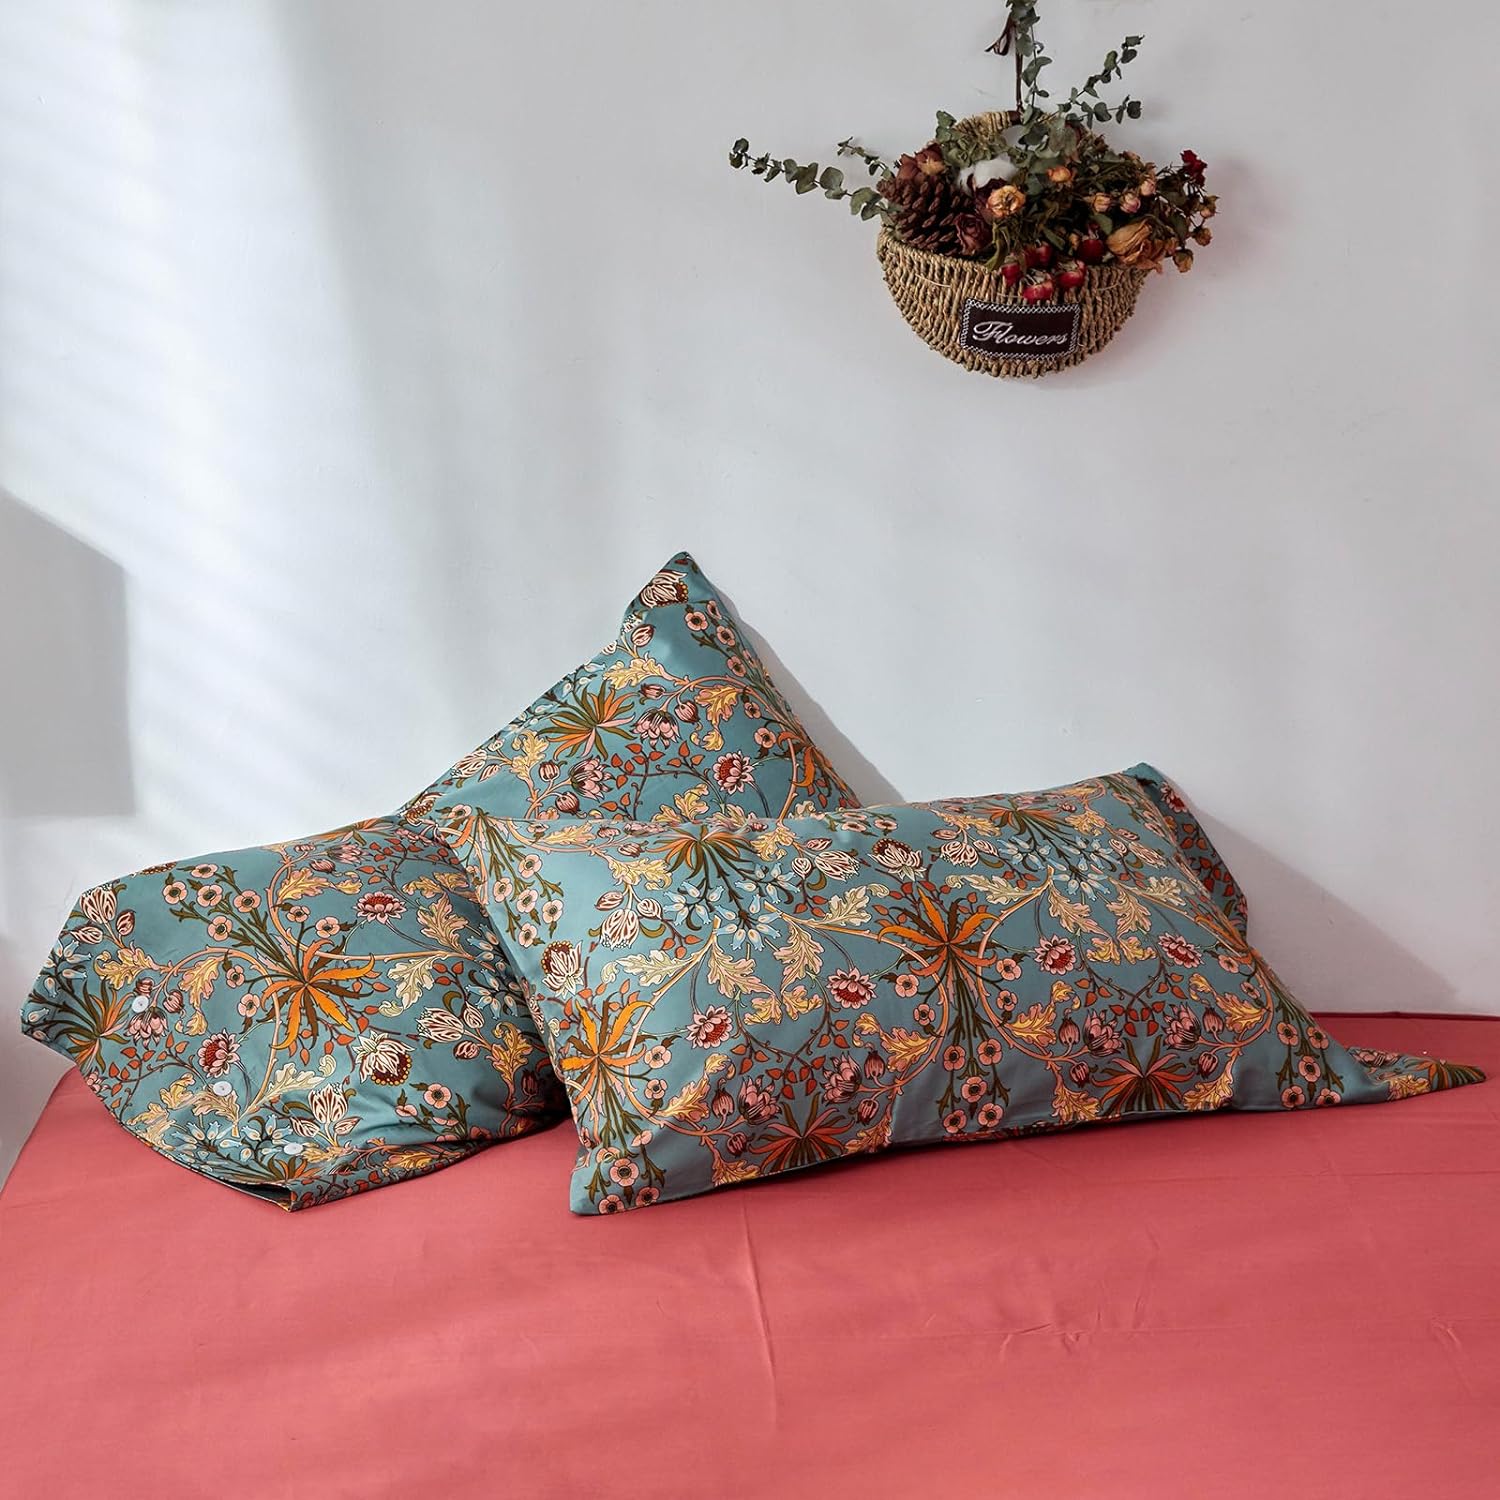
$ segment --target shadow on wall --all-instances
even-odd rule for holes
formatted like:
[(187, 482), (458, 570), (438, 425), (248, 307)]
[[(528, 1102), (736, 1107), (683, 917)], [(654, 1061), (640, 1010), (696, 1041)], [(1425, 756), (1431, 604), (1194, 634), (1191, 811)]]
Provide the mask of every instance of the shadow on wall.
[(1247, 896), (1250, 939), (1301, 1003), (1311, 1012), (1365, 1011), (1454, 1012), (1456, 991), (1450, 982), (1392, 939), (1388, 932), (1258, 844), (1205, 818), (1205, 827)]
[(813, 700), (756, 628), (748, 621), (728, 593), (716, 585), (719, 593), (747, 634), (775, 684), (779, 686), (801, 718), (808, 732), (864, 804), (872, 805), (901, 802), (902, 798), (894, 785), (837, 730), (819, 705)]
[(128, 746), (124, 575), (119, 565), (0, 490), (0, 677), (7, 703), (7, 732), (0, 736), (0, 817), (118, 815), (134, 811), (134, 789)]
[(0, 689), (6, 705), (0, 737), (0, 994), (0, 1179), (8, 1169), (61, 1068), (57, 1058), (20, 1034), (16, 1015), (41, 957), (30, 932), (23, 943), (16, 935), (27, 884), (26, 840), (40, 820), (129, 815), (134, 809), (134, 782), (128, 741), (125, 575), (116, 563), (0, 490)]

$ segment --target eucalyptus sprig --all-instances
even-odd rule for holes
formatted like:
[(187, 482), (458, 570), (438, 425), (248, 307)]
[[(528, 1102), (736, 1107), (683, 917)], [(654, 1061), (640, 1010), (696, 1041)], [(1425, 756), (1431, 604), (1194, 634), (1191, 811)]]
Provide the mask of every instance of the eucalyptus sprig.
[(1142, 103), (1128, 93), (1113, 101), (1104, 95), (1137, 57), (1144, 37), (1132, 33), (1106, 54), (1100, 66), (1056, 103), (1043, 83), (1052, 62), (1037, 34), (1038, 0), (1008, 0), (1006, 29), (990, 50), (1015, 59), (1016, 108), (962, 119), (941, 111), (930, 143), (891, 162), (850, 138), (839, 143), (839, 155), (862, 162), (873, 182), (851, 189), (841, 168), (754, 153), (746, 138), (734, 142), (729, 163), (769, 182), (782, 178), (800, 195), (820, 190), (864, 220), (881, 219), (893, 238), (919, 251), (984, 263), (1014, 284), (1024, 275), (1028, 300), (1054, 295), (1049, 267), (1058, 262), (1058, 285), (1067, 292), (1084, 284), (1093, 267), (1116, 263), (1132, 267), (1159, 268), (1169, 259), (1180, 271), (1191, 268), (1195, 247), (1209, 244), (1216, 200), (1204, 187), (1204, 163), (1192, 152), (1182, 153), (1182, 166), (1159, 167), (1132, 152), (1119, 150), (1096, 134), (1096, 126), (1140, 118)]
[[(874, 187), (866, 186), (850, 190), (845, 184), (845, 173), (836, 166), (821, 167), (818, 163), (800, 163), (791, 157), (778, 159), (767, 154), (751, 157), (752, 148), (748, 140), (742, 137), (730, 149), (729, 164), (737, 170), (748, 168), (752, 174), (768, 182), (782, 178), (800, 195), (820, 189), (829, 200), (848, 202), (851, 213), (867, 221), (890, 211)], [(840, 153), (859, 156), (866, 161), (873, 175), (888, 171), (886, 164), (878, 158), (847, 141), (840, 146)]]

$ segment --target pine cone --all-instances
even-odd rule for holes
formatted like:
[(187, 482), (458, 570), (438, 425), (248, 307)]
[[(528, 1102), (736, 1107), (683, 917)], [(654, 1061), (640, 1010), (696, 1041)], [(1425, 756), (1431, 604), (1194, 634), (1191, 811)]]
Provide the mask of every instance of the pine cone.
[(878, 190), (895, 209), (894, 228), (901, 240), (914, 248), (952, 256), (963, 254), (967, 237), (960, 229), (960, 220), (973, 216), (973, 202), (958, 191), (936, 146), (929, 146), (918, 154), (901, 156), (897, 171), (882, 180)]

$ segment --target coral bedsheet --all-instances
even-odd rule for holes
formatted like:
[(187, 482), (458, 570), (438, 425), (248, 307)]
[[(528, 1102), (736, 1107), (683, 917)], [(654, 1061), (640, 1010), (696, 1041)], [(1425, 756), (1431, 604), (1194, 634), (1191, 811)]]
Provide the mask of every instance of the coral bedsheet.
[[(1493, 1083), (1400, 1104), (1291, 1115), (1226, 1115), (894, 1155), (599, 1221), (569, 1215), (570, 1127), (507, 1144), (437, 1175), (292, 1217), (187, 1173), (127, 1137), (74, 1076), (60, 1084), (0, 1199), (0, 1494), (32, 1497), (375, 1496), (960, 1497), (1487, 1497), (1500, 1493), (1500, 1091)], [(1338, 1034), (1358, 1044), (1461, 1058), (1500, 1076), (1500, 1022), (1339, 1017)]]

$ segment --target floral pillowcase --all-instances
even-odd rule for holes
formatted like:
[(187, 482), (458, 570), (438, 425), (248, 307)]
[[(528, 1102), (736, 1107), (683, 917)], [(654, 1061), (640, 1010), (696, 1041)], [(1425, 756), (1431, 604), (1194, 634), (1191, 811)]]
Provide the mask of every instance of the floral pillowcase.
[(822, 753), (763, 665), (740, 622), (688, 554), (679, 553), (660, 569), (628, 606), (615, 640), (592, 660), (562, 679), (506, 727), (450, 769), (404, 809), (408, 820), (435, 825), (515, 935), (538, 931), (558, 917), (558, 893), (524, 873), (502, 833), (508, 821), (571, 818), (653, 821), (745, 814), (771, 818), (857, 804), (857, 798)]
[(22, 1011), (23, 1030), (69, 1058), (124, 1127), (168, 1158), (293, 1210), (419, 1175), (558, 1118), (561, 1094), (527, 1013), (502, 985), (493, 929), (465, 874), (439, 840), (388, 817), (291, 843), (210, 855), (113, 880), (82, 895)]
[(797, 816), (635, 823), (537, 820), (487, 824), (490, 902), (570, 1101), (581, 1144), (570, 1200), (577, 1213), (615, 1212), (903, 1144), (987, 1140), (1084, 1124), (1223, 1109), (1290, 1110), (1399, 1098), (1478, 1080), (1476, 1070), (1426, 1059), (1341, 1047), (1311, 1018), (1246, 940), (1242, 896), (1180, 796), (1149, 766), (1049, 791)]
[[(849, 804), (855, 800), (769, 678), (731, 612), (684, 553), (657, 572), (629, 607), (614, 644), (561, 681), (484, 746), (465, 758), (398, 814), (304, 840), (201, 857), (118, 879), (84, 893), (22, 1011), (23, 1030), (73, 1060), (122, 1125), (165, 1155), (206, 1175), (296, 1209), (419, 1174), (562, 1117), (566, 1101), (475, 888), (476, 879), (493, 896), (511, 876), (492, 836), (496, 818), (685, 816), (743, 810), (763, 815)], [(538, 902), (535, 921), (557, 920), (561, 907), (554, 896)]]

